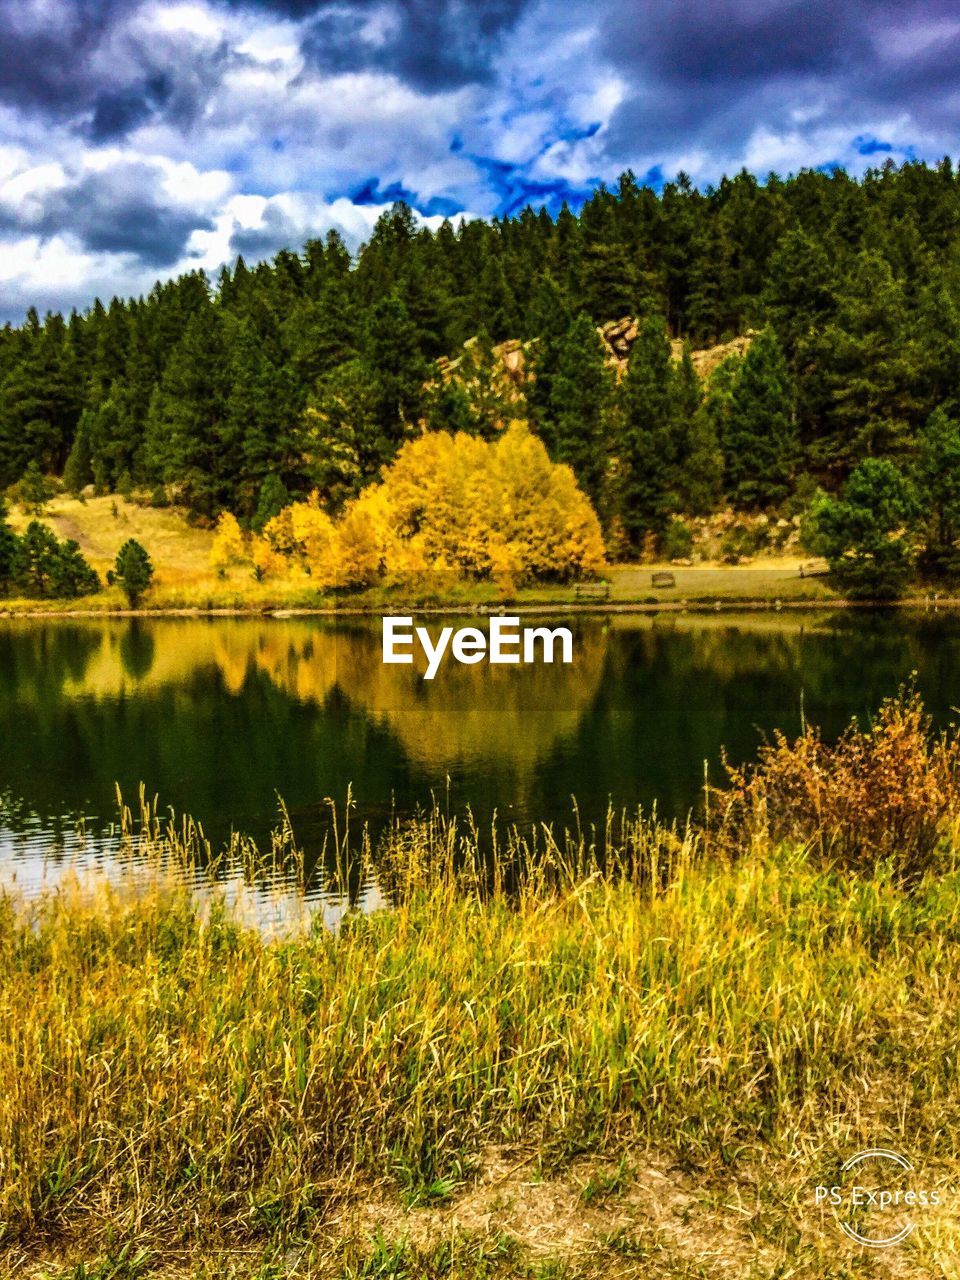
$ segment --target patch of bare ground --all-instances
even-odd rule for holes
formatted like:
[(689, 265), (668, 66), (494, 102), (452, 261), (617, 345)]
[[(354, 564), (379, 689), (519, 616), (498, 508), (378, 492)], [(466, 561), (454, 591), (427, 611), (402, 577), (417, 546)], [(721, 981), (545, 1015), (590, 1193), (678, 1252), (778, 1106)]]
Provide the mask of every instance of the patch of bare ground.
[(475, 1242), (510, 1241), (514, 1259), (503, 1269), (488, 1274), (539, 1277), (693, 1277), (798, 1278), (836, 1280), (864, 1276), (883, 1278), (932, 1277), (960, 1280), (957, 1245), (960, 1240), (960, 1207), (946, 1202), (941, 1211), (927, 1216), (910, 1244), (896, 1249), (867, 1250), (845, 1239), (831, 1213), (814, 1207), (814, 1176), (808, 1179), (795, 1167), (734, 1177), (695, 1175), (648, 1151), (626, 1152), (618, 1162), (576, 1161), (558, 1178), (539, 1178), (537, 1156), (500, 1151), (489, 1153), (479, 1180), (443, 1206), (404, 1208), (393, 1199), (376, 1195), (357, 1197), (342, 1223), (351, 1242), (380, 1239), (405, 1241), (418, 1257), (430, 1257), (443, 1242), (458, 1238)]
[(129, 1243), (105, 1254), (78, 1239), (41, 1259), (14, 1252), (0, 1257), (0, 1275), (33, 1280), (208, 1280), (218, 1276), (247, 1280), (374, 1280), (508, 1280), (597, 1280), (601, 1277), (660, 1280), (853, 1280), (860, 1277), (895, 1280), (929, 1277), (959, 1280), (960, 1214), (948, 1196), (942, 1209), (927, 1215), (909, 1242), (897, 1248), (868, 1250), (847, 1241), (829, 1212), (815, 1208), (812, 1179), (793, 1166), (732, 1175), (687, 1172), (664, 1157), (640, 1150), (625, 1152), (618, 1161), (576, 1160), (558, 1177), (540, 1177), (538, 1154), (498, 1149), (488, 1153), (478, 1178), (441, 1204), (407, 1205), (388, 1184), (347, 1189), (320, 1222), (266, 1244), (245, 1244), (222, 1237), (188, 1255), (164, 1247), (163, 1241)]

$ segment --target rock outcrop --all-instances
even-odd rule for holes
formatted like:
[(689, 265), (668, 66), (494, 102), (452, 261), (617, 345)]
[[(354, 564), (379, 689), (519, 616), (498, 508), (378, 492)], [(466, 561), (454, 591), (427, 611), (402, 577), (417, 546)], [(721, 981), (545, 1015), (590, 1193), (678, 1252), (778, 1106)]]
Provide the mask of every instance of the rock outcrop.
[[(514, 401), (529, 375), (529, 353), (537, 346), (538, 338), (525, 343), (517, 339), (511, 339), (492, 347), (492, 353), (499, 368), (498, 380), (507, 399)], [(598, 326), (598, 332), (606, 348), (609, 362), (620, 377), (625, 372), (631, 351), (638, 335), (637, 322), (629, 316)], [(724, 343), (690, 352), (697, 375), (705, 379), (730, 355), (742, 356), (748, 349), (756, 333), (755, 329)], [(467, 357), (476, 353), (477, 339), (472, 337), (464, 345), (464, 354), (455, 358), (441, 357), (435, 362), (442, 380), (459, 377), (468, 383), (476, 380), (476, 367), (470, 368), (472, 362)], [(679, 361), (683, 350), (683, 341), (675, 338), (671, 343), (673, 358)]]

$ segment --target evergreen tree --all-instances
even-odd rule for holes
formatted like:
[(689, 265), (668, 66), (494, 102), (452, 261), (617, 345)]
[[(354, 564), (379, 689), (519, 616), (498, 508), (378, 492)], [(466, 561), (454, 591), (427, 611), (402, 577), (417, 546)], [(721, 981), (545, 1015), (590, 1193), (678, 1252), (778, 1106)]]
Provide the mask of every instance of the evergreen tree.
[(81, 416), (71, 450), (66, 463), (63, 477), (66, 488), (75, 495), (79, 495), (84, 488), (93, 481), (92, 457), (90, 443), (90, 420), (91, 414), (88, 409)]
[(225, 358), (222, 323), (215, 309), (210, 305), (190, 318), (182, 339), (171, 354), (161, 382), (152, 399), (148, 418), (146, 450), (150, 472), (163, 481), (178, 486), (182, 499), (191, 510), (209, 517), (236, 500), (242, 469), (242, 440), (237, 439), (235, 422), (228, 431), (226, 408), (230, 373)]
[(128, 539), (120, 548), (116, 557), (113, 572), (113, 581), (121, 587), (131, 608), (136, 608), (143, 595), (149, 587), (154, 573), (153, 565), (145, 548), (136, 539)]
[(267, 523), (284, 509), (290, 503), (290, 495), (281, 478), (274, 474), (270, 474), (264, 480), (260, 488), (255, 512), (251, 524), (252, 528), (259, 533)]
[(613, 392), (612, 374), (607, 365), (604, 345), (590, 316), (583, 311), (575, 317), (566, 333), (557, 342), (549, 388), (549, 399), (539, 424), (540, 432), (553, 459), (571, 465), (580, 484), (596, 507), (600, 506), (604, 492)]
[(911, 546), (904, 532), (918, 513), (917, 499), (905, 475), (888, 459), (867, 459), (849, 477), (839, 498), (822, 498), (817, 501), (811, 519), (816, 531), (815, 548), (828, 559), (831, 571), (844, 591), (855, 597), (879, 600), (893, 598), (900, 594), (911, 567)]
[(18, 540), (7, 522), (7, 512), (4, 502), (0, 498), (0, 593), (7, 594), (14, 577), (18, 560)]
[(71, 540), (60, 543), (53, 532), (40, 521), (32, 520), (17, 545), (13, 576), (16, 586), (28, 596), (43, 598), (48, 597), (69, 598), (92, 593), (99, 588), (99, 578), (84, 559), (76, 542)]
[(428, 367), (422, 356), (416, 331), (401, 300), (394, 293), (376, 304), (371, 311), (367, 341), (366, 359), (374, 389), (373, 415), (376, 433), (370, 452), (376, 455), (381, 466), (390, 460), (403, 440), (411, 435), (421, 415)]
[(795, 420), (793, 388), (780, 345), (773, 330), (767, 327), (754, 340), (743, 360), (731, 398), (722, 444), (726, 468), (726, 488), (735, 506), (759, 507), (780, 502), (789, 494), (799, 450)]
[(921, 560), (923, 569), (930, 573), (955, 575), (960, 569), (960, 556), (956, 545), (960, 535), (960, 423), (948, 416), (943, 409), (937, 409), (920, 432), (918, 455), (915, 468), (916, 490), (924, 509), (927, 527), (926, 543)]
[(82, 555), (79, 545), (75, 540), (67, 540), (60, 543), (51, 559), (49, 569), (49, 581), (50, 593), (54, 598), (68, 599), (95, 593), (100, 588), (101, 584), (98, 576)]
[(278, 478), (283, 482), (294, 479), (301, 463), (298, 429), (301, 409), (292, 380), (286, 369), (277, 365), (267, 356), (252, 324), (244, 319), (230, 338), (230, 387), (225, 406), (223, 433), (227, 440), (236, 441), (241, 453), (238, 463), (237, 486), (230, 503), (248, 516), (253, 513), (261, 487), (269, 479)]
[(319, 381), (303, 424), (308, 428), (307, 456), (310, 478), (334, 510), (348, 498), (356, 494), (363, 484), (377, 476), (383, 461), (382, 441), (378, 419), (378, 387), (373, 373), (363, 360), (356, 359), (345, 362)]
[(670, 345), (662, 318), (651, 315), (643, 322), (630, 354), (627, 370), (620, 387), (619, 437), (616, 448), (619, 462), (619, 514), (627, 537), (635, 548), (640, 548), (645, 534), (662, 531), (669, 516), (678, 506), (677, 465), (679, 457), (673, 371)]
[(31, 460), (27, 467), (19, 486), (19, 498), (24, 510), (35, 515), (41, 515), (52, 494), (51, 487), (35, 460)]
[(711, 212), (691, 240), (690, 285), (684, 312), (684, 330), (704, 346), (720, 342), (728, 326), (735, 326), (736, 322), (731, 315), (730, 299), (734, 294), (732, 279), (733, 248), (719, 212)]
[(341, 402), (326, 401), (320, 396), (320, 407), (309, 407), (304, 411), (303, 423), (306, 457), (312, 487), (322, 496), (326, 509), (332, 514), (338, 514), (347, 502), (359, 493), (362, 482), (361, 467), (353, 421)]
[(702, 385), (694, 367), (689, 346), (685, 343), (680, 362), (674, 373), (672, 412), (678, 457), (678, 487), (681, 509), (688, 514), (706, 515), (716, 509), (722, 498), (723, 462), (716, 411), (718, 391), (714, 391), (711, 407), (707, 409)]
[(566, 338), (575, 316), (567, 294), (548, 272), (539, 277), (532, 295), (530, 310), (530, 326), (537, 339), (536, 345), (532, 348), (530, 361), (532, 378), (526, 389), (526, 397), (532, 421), (539, 427), (549, 419), (555, 400), (553, 385)]
[(859, 254), (841, 292), (835, 319), (824, 331), (820, 354), (828, 400), (824, 460), (842, 468), (868, 456), (888, 455), (902, 460), (909, 454), (911, 435), (918, 425), (919, 406), (914, 398), (915, 346), (902, 288), (886, 260), (876, 253)]
[(66, 327), (60, 316), (49, 316), (42, 326), (35, 310), (31, 308), (26, 324), (0, 373), (0, 488), (17, 481), (32, 460), (43, 470), (59, 472), (65, 461), (80, 409), (80, 389)]

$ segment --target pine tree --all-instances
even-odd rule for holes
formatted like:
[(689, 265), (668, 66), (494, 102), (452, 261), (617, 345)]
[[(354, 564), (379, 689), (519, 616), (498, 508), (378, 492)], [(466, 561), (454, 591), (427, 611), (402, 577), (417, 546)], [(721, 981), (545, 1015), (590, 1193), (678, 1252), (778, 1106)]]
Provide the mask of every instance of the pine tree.
[(670, 345), (662, 318), (651, 315), (643, 322), (630, 354), (627, 371), (620, 388), (620, 431), (616, 449), (619, 461), (619, 512), (625, 533), (634, 547), (640, 549), (645, 533), (662, 531), (669, 514), (679, 506), (677, 469), (679, 454), (676, 430), (674, 380)]
[(927, 533), (921, 566), (929, 573), (954, 575), (960, 570), (960, 554), (956, 545), (960, 535), (960, 424), (940, 408), (935, 411), (920, 432), (918, 456), (915, 467), (916, 489), (926, 515)]
[(383, 455), (378, 417), (378, 387), (373, 373), (362, 359), (353, 359), (340, 365), (319, 381), (303, 421), (307, 436), (305, 447), (308, 474), (313, 485), (318, 488), (331, 509), (336, 510), (350, 497), (356, 495), (364, 484), (377, 476), (383, 461)]
[(518, 310), (513, 291), (507, 279), (501, 257), (490, 255), (485, 261), (478, 283), (475, 309), (478, 322), (489, 332), (494, 342), (499, 342), (518, 335), (519, 323)]
[(32, 520), (17, 545), (14, 566), (14, 582), (27, 595), (40, 598), (51, 597), (70, 598), (95, 592), (100, 586), (98, 577), (84, 559), (76, 542), (71, 540), (60, 543), (53, 532), (40, 521)]
[(224, 409), (223, 435), (239, 450), (237, 486), (231, 502), (248, 517), (253, 513), (261, 487), (268, 478), (275, 476), (285, 483), (295, 477), (301, 462), (298, 428), (301, 410), (292, 380), (286, 369), (275, 364), (266, 353), (251, 322), (245, 319), (229, 335), (230, 358), (229, 373), (230, 388)]
[(34, 308), (30, 310), (25, 327), (18, 334), (12, 356), (0, 372), (0, 487), (5, 487), (20, 478), (30, 461), (34, 461), (42, 469), (59, 473), (66, 459), (80, 410), (81, 392), (71, 343), (62, 317), (49, 315), (42, 326)]
[(597, 508), (604, 495), (613, 394), (613, 377), (607, 365), (604, 345), (590, 316), (583, 311), (575, 317), (567, 331), (557, 343), (553, 361), (554, 367), (549, 386), (549, 398), (538, 426), (553, 460), (571, 465), (580, 484)]
[(697, 234), (692, 238), (690, 271), (691, 285), (684, 311), (684, 329), (702, 345), (710, 345), (721, 341), (730, 319), (730, 301), (732, 293), (732, 247), (723, 222), (718, 212), (711, 212)]
[(290, 502), (290, 495), (281, 478), (274, 474), (270, 474), (264, 480), (260, 488), (255, 512), (250, 525), (256, 532), (260, 532), (268, 522), (280, 513)]
[(732, 395), (722, 443), (726, 466), (726, 487), (735, 507), (761, 507), (782, 501), (789, 494), (799, 454), (793, 388), (781, 347), (773, 330), (768, 327), (757, 336), (744, 357)]
[(41, 515), (52, 495), (52, 489), (47, 479), (43, 474), (35, 460), (31, 460), (26, 469), (18, 489), (19, 498), (24, 510), (35, 515)]
[(688, 452), (683, 474), (684, 509), (691, 514), (706, 515), (717, 509), (723, 500), (724, 458), (721, 442), (727, 438), (733, 392), (739, 378), (741, 359), (733, 354), (714, 369), (707, 382), (701, 402), (693, 418), (688, 445)]
[(888, 261), (875, 252), (859, 254), (840, 294), (835, 320), (825, 329), (819, 354), (827, 394), (826, 435), (822, 450), (824, 460), (842, 469), (865, 457), (886, 455), (903, 460), (909, 455), (912, 436), (918, 426), (921, 409), (914, 396), (916, 342), (909, 320), (902, 285), (894, 276)]
[(9, 590), (15, 573), (18, 556), (18, 545), (19, 541), (7, 522), (7, 510), (1, 497), (0, 500), (0, 593), (4, 594)]
[(215, 307), (210, 305), (190, 318), (181, 341), (170, 355), (161, 383), (152, 399), (148, 417), (146, 455), (152, 473), (165, 482), (178, 485), (185, 504), (193, 511), (209, 517), (236, 501), (242, 469), (242, 441), (227, 431), (226, 410), (230, 371), (225, 357), (222, 321)]
[(393, 293), (372, 308), (368, 329), (366, 359), (374, 387), (374, 416), (376, 436), (371, 451), (377, 456), (380, 466), (390, 460), (403, 440), (412, 434), (422, 412), (423, 389), (427, 374), (427, 366), (422, 356), (416, 331), (401, 300)]
[(128, 539), (121, 547), (116, 556), (113, 573), (113, 580), (121, 587), (131, 608), (136, 608), (143, 595), (149, 587), (154, 573), (153, 565), (145, 548), (136, 539)]
[(532, 345), (530, 363), (532, 378), (526, 388), (526, 398), (532, 420), (539, 429), (550, 417), (555, 402), (553, 384), (566, 337), (576, 314), (572, 308), (567, 294), (550, 273), (544, 273), (538, 279), (532, 295), (528, 325), (529, 330), (536, 338), (536, 344)]
[(906, 476), (889, 459), (867, 459), (851, 473), (839, 498), (819, 499), (811, 516), (816, 529), (817, 549), (828, 559), (832, 573), (843, 590), (853, 596), (870, 599), (890, 599), (900, 594), (911, 567), (911, 546), (904, 533), (918, 513), (917, 499)]
[(66, 487), (73, 495), (78, 495), (93, 479), (92, 459), (90, 444), (90, 422), (91, 414), (88, 409), (81, 417), (78, 424), (72, 447), (65, 466), (63, 479)]

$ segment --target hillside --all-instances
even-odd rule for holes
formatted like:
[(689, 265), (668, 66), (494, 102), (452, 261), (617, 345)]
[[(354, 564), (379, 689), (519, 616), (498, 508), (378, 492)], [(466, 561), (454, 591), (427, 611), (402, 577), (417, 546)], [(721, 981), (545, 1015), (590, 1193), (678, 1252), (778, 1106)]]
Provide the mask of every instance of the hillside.
[[(699, 523), (730, 511), (739, 520), (795, 529), (813, 502), (854, 485), (857, 502), (837, 505), (831, 559), (838, 567), (885, 565), (884, 594), (916, 571), (946, 578), (960, 571), (960, 515), (951, 460), (960, 449), (960, 182), (946, 162), (884, 167), (857, 180), (839, 172), (760, 182), (745, 173), (705, 194), (679, 182), (654, 193), (625, 174), (616, 192), (599, 191), (576, 214), (524, 211), (514, 218), (423, 230), (402, 203), (380, 218), (368, 243), (353, 258), (334, 234), (251, 269), (241, 258), (212, 285), (198, 272), (157, 286), (147, 298), (94, 305), (85, 315), (29, 317), (21, 328), (0, 330), (0, 489), (16, 502), (24, 476), (56, 475), (71, 493), (138, 493), (160, 512), (171, 504), (205, 527), (229, 511), (245, 530), (260, 529), (286, 505), (315, 492), (327, 518), (343, 520), (410, 441), (425, 432), (467, 433), (489, 443), (513, 418), (525, 419), (553, 462), (567, 465), (594, 509), (613, 560), (689, 559)], [(98, 532), (75, 510), (61, 512), (64, 529), (89, 536), (93, 562), (105, 564), (115, 539), (146, 518), (110, 506)], [(722, 558), (735, 560), (760, 550), (751, 532), (732, 528)], [(199, 540), (190, 536), (179, 570), (172, 555), (163, 572), (195, 579)], [(871, 530), (877, 546), (852, 547), (854, 530)]]
[[(745, 172), (703, 194), (681, 180), (654, 192), (625, 173), (615, 190), (598, 190), (577, 213), (524, 210), (511, 218), (424, 230), (403, 203), (381, 217), (365, 247), (353, 258), (334, 233), (250, 269), (241, 258), (212, 285), (199, 272), (158, 284), (146, 298), (113, 301), (68, 318), (30, 313), (22, 327), (0, 330), (0, 490), (16, 483), (30, 465), (67, 478), (75, 492), (92, 482), (105, 491), (175, 487), (186, 506), (210, 518), (226, 507), (246, 522), (275, 502), (277, 485), (293, 495), (317, 488), (334, 509), (375, 477), (417, 425), (484, 432), (511, 408), (498, 386), (477, 376), (478, 398), (430, 393), (431, 368), (463, 364), (464, 342), (478, 334), (473, 358), (481, 370), (490, 346), (498, 347), (512, 381), (529, 354), (545, 391), (531, 396), (526, 415), (559, 460), (570, 461), (608, 523), (617, 519), (632, 550), (661, 535), (672, 516), (723, 507), (766, 509), (817, 486), (835, 490), (863, 458), (909, 459), (932, 411), (960, 412), (960, 212), (960, 184), (951, 164), (886, 166), (857, 180), (840, 171), (761, 181)], [(698, 418), (704, 396), (677, 387), (672, 428), (665, 427), (662, 345), (751, 358), (741, 338), (752, 330), (770, 338), (745, 393), (732, 386)], [(623, 375), (628, 360), (645, 390), (608, 405), (604, 379), (595, 376), (596, 350)], [(602, 458), (617, 458), (618, 475), (603, 474)], [(701, 375), (714, 369), (713, 357), (692, 362)]]
[[(213, 532), (191, 526), (180, 511), (173, 508), (157, 509), (130, 501), (118, 496), (92, 496), (81, 500), (62, 493), (48, 503), (41, 518), (61, 538), (75, 540), (89, 563), (102, 577), (112, 565), (119, 549), (131, 537), (147, 547), (156, 567), (158, 582), (172, 584), (209, 576), (209, 555), (213, 539)], [(17, 506), (10, 510), (9, 525), (20, 535), (33, 517)]]

